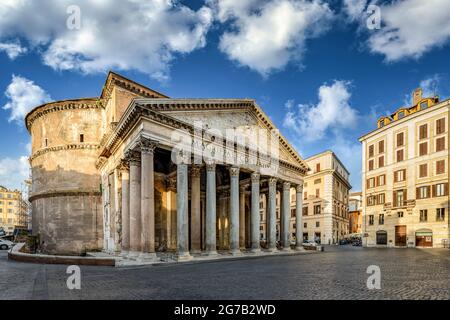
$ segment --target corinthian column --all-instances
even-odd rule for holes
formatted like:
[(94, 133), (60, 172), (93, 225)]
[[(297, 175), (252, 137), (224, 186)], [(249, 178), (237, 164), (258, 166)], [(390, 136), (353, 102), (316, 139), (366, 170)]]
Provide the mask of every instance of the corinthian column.
[(270, 252), (276, 250), (276, 195), (276, 191), (277, 179), (272, 177), (269, 180), (269, 188), (268, 211), (268, 233), (269, 237), (268, 242), (268, 248)]
[(207, 174), (206, 199), (206, 249), (208, 255), (217, 255), (216, 240), (216, 177), (216, 168), (215, 164), (207, 164), (206, 168)]
[(177, 168), (177, 242), (178, 260), (190, 260), (192, 257), (189, 252), (189, 236), (188, 213), (188, 165), (184, 163), (178, 163)]
[(121, 236), (121, 248), (122, 254), (127, 254), (130, 248), (130, 213), (129, 209), (130, 201), (130, 190), (129, 169), (128, 162), (123, 160), (120, 168), (121, 170), (122, 197), (121, 210), (122, 217)]
[(233, 255), (240, 254), (241, 252), (239, 248), (239, 231), (240, 233), (239, 226), (239, 167), (231, 167), (230, 170), (230, 231), (230, 250)]
[(130, 168), (130, 250), (133, 255), (137, 255), (141, 249), (141, 181), (141, 169), (139, 153), (134, 151), (129, 151), (127, 154), (127, 158), (129, 158)]
[(256, 253), (261, 251), (260, 248), (260, 213), (259, 209), (260, 197), (260, 173), (252, 173), (251, 178), (251, 238), (251, 246), (252, 252)]
[(245, 191), (245, 186), (241, 186), (243, 187), (240, 187), (239, 200), (239, 245), (241, 249), (245, 249), (245, 225), (246, 227), (245, 218), (245, 202), (246, 198)]
[(200, 197), (201, 197), (200, 183), (201, 167), (197, 166), (192, 166), (191, 169), (191, 251), (197, 253), (201, 253), (201, 208), (200, 210), (201, 201)]
[(299, 184), (296, 188), (296, 250), (298, 250), (303, 251), (304, 249), (302, 244), (303, 242), (303, 224), (302, 220), (303, 210), (303, 184)]
[(282, 196), (281, 227), (281, 238), (283, 250), (290, 250), (290, 182), (283, 182)]
[(144, 254), (148, 254), (155, 255), (155, 212), (154, 189), (154, 153), (157, 143), (148, 139), (142, 138), (140, 142), (141, 154), (141, 220), (142, 222), (141, 249)]

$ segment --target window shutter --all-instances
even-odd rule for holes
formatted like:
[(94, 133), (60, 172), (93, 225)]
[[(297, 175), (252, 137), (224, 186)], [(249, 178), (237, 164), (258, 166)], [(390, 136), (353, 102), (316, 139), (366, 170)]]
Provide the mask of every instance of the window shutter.
[(420, 195), (420, 188), (416, 188), (416, 199), (420, 199), (421, 198)]
[(394, 191), (393, 194), (393, 199), (394, 201), (393, 200), (394, 206), (395, 207), (397, 207), (397, 191)]
[(432, 197), (436, 197), (436, 185), (432, 185)]
[(403, 201), (406, 202), (407, 200), (407, 189), (403, 189), (402, 192), (403, 190)]
[(394, 174), (394, 183), (398, 182), (398, 171), (395, 171)]
[(448, 194), (448, 183), (444, 183), (444, 195), (447, 196)]
[(429, 186), (427, 186), (427, 198), (430, 198), (431, 196), (431, 187)]

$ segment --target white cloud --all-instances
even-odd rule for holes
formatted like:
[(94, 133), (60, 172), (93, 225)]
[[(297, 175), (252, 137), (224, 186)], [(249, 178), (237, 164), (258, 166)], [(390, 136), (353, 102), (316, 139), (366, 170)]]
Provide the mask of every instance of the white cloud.
[(6, 110), (10, 110), (10, 114), (9, 121), (15, 121), (22, 123), (25, 116), (33, 108), (41, 104), (51, 101), (51, 97), (40, 87), (32, 81), (20, 76), (13, 75), (11, 83), (7, 87), (5, 94), (8, 99), (7, 104), (2, 108)]
[(266, 76), (271, 72), (283, 69), (291, 61), (299, 62), (306, 47), (305, 43), (308, 39), (316, 37), (326, 30), (334, 14), (328, 5), (319, 0), (270, 0), (266, 1), (248, 0), (213, 0), (209, 1), (215, 9), (217, 18), (223, 23), (230, 22), (232, 28), (221, 36), (219, 47), (229, 58), (260, 73), (261, 75)]
[[(405, 58), (419, 58), (426, 53), (437, 47), (440, 47), (448, 43), (450, 39), (450, 1), (446, 0), (406, 0), (402, 1), (394, 1), (384, 4), (380, 4), (382, 24), (380, 30), (371, 30), (367, 43), (371, 52), (384, 55), (387, 62), (393, 62), (401, 60)], [(355, 3), (355, 6), (349, 6), (357, 11), (358, 1), (346, 0), (347, 3)], [(351, 14), (348, 15), (352, 18)]]
[(318, 89), (319, 101), (317, 105), (309, 105), (301, 104), (296, 107), (293, 106), (293, 101), (288, 101), (286, 105), (288, 110), (284, 120), (284, 126), (294, 131), (300, 135), (302, 139), (309, 141), (319, 140), (325, 137), (329, 130), (343, 129), (347, 129), (353, 126), (357, 121), (358, 115), (357, 110), (352, 108), (349, 103), (351, 95), (349, 89), (350, 83), (346, 81), (335, 81), (330, 85), (324, 84)]
[(10, 60), (14, 60), (19, 56), (25, 54), (27, 51), (27, 49), (21, 46), (20, 42), (12, 42), (10, 43), (0, 43), (0, 52), (5, 52), (9, 58)]
[(441, 80), (441, 76), (438, 74), (436, 74), (421, 81), (419, 87), (421, 87), (423, 91), (423, 96), (426, 97), (434, 97), (434, 96), (439, 94), (439, 85)]
[[(186, 54), (205, 45), (207, 33), (213, 20), (211, 9), (205, 6), (196, 12), (174, 0), (125, 0), (121, 1), (109, 0), (80, 0), (76, 2), (81, 11), (81, 30), (69, 30), (66, 23), (69, 16), (66, 9), (75, 2), (68, 0), (42, 0), (38, 1), (10, 0), (0, 2), (0, 38), (20, 37), (26, 39), (33, 48), (42, 53), (44, 63), (56, 70), (73, 70), (89, 73), (101, 72), (112, 69), (141, 71), (161, 80), (167, 79), (170, 65), (176, 54)], [(41, 15), (37, 12), (45, 12), (45, 18)]]
[(364, 12), (366, 9), (367, 5), (367, 1), (365, 0), (344, 0), (343, 3), (343, 9), (348, 18), (352, 21), (359, 21), (364, 18)]
[(0, 185), (1, 185), (10, 189), (14, 189), (21, 190), (21, 184), (24, 180), (29, 179), (29, 166), (28, 157), (22, 156), (16, 159), (8, 158), (0, 158)]

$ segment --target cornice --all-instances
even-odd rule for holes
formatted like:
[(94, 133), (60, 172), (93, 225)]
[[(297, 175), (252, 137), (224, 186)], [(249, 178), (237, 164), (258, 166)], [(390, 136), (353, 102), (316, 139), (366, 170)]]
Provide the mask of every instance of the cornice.
[(100, 146), (97, 144), (70, 144), (66, 145), (63, 145), (52, 147), (41, 149), (34, 153), (28, 160), (32, 161), (38, 157), (50, 152), (53, 152), (65, 150), (81, 150), (83, 149), (98, 150)]
[(31, 202), (39, 199), (48, 198), (60, 197), (79, 196), (96, 196), (100, 197), (101, 196), (101, 192), (92, 190), (69, 190), (65, 191), (51, 191), (38, 194), (34, 194), (29, 197), (29, 201)]
[(50, 113), (61, 111), (81, 109), (98, 109), (103, 108), (102, 103), (96, 98), (89, 98), (85, 99), (66, 100), (53, 102), (41, 105), (37, 107), (27, 114), (25, 121), (26, 126), (29, 132), (32, 125), (35, 120)]

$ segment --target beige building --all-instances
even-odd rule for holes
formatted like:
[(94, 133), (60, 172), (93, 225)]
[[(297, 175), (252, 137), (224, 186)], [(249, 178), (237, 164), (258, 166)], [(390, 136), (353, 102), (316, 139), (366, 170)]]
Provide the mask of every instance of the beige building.
[(353, 192), (349, 194), (349, 230), (350, 234), (362, 234), (362, 225), (363, 221), (362, 208), (363, 203), (362, 192)]
[[(267, 250), (276, 251), (277, 228), (283, 250), (289, 250), (293, 232), (292, 228), (290, 196), (293, 191), (296, 198), (296, 224), (301, 224), (303, 180), (309, 166), (290, 145), (254, 100), (246, 99), (173, 99), (126, 78), (111, 72), (99, 97), (55, 102), (39, 106), (27, 115), (26, 124), (32, 138), (32, 153), (30, 160), (32, 171), (32, 188), (30, 198), (32, 205), (33, 233), (40, 235), (42, 250), (47, 253), (80, 254), (92, 250), (102, 250), (132, 259), (154, 259), (157, 251), (174, 252), (179, 260), (191, 259), (195, 255), (215, 255), (219, 249), (234, 254), (260, 251), (260, 192), (267, 195)], [(281, 208), (277, 217), (276, 206), (277, 190), (281, 191)], [(301, 249), (301, 242), (295, 245)]]
[(449, 167), (448, 128), (450, 100), (441, 101), (436, 97), (423, 99), (421, 88), (413, 93), (412, 106), (400, 108), (390, 116), (384, 116), (378, 120), (378, 128), (360, 138), (362, 146), (363, 210), (363, 230), (364, 234), (363, 245), (368, 246), (409, 247), (441, 247), (448, 243), (449, 235), (449, 224), (448, 213), (449, 207), (448, 184)]
[(7, 234), (12, 234), (15, 228), (27, 229), (28, 225), (28, 220), (27, 209), (25, 201), (23, 201), (21, 192), (17, 190), (10, 190), (0, 185), (0, 227), (4, 229)]
[(349, 181), (349, 172), (342, 163), (332, 151), (326, 151), (304, 160), (311, 169), (308, 173), (304, 180), (303, 203), (303, 239), (319, 241), (323, 244), (335, 244), (345, 237), (349, 234), (349, 222), (348, 209), (349, 191), (351, 188)]

